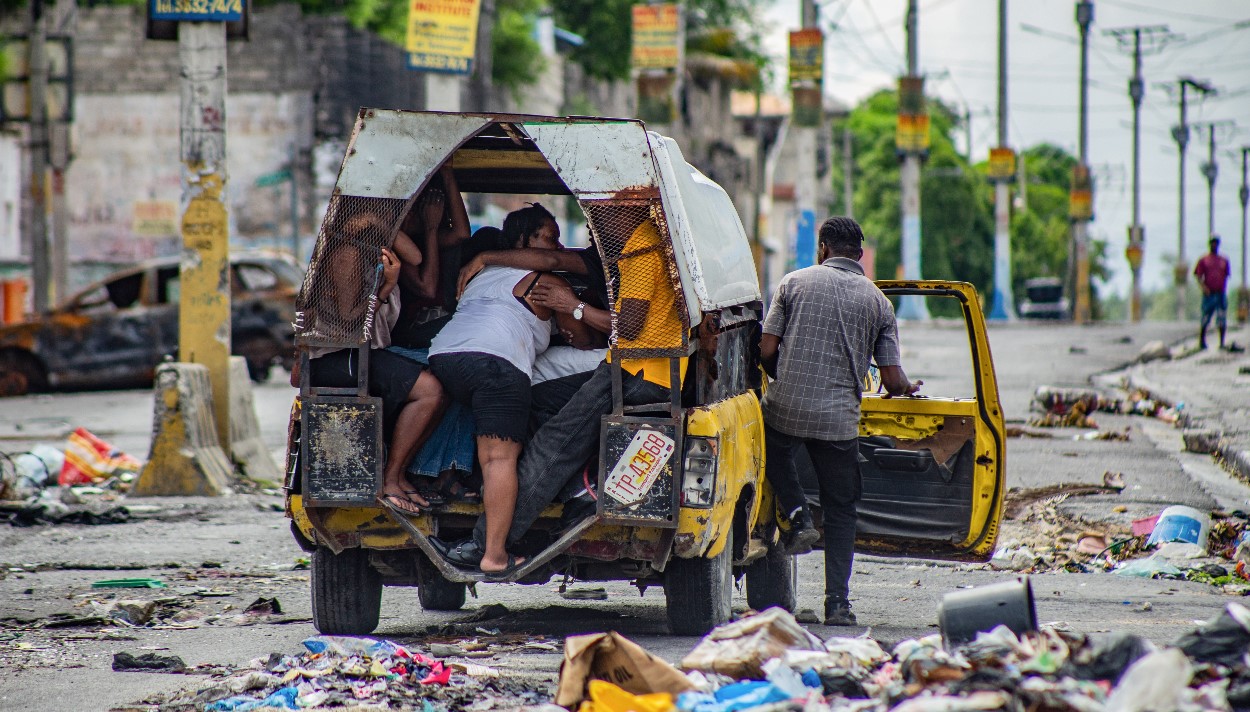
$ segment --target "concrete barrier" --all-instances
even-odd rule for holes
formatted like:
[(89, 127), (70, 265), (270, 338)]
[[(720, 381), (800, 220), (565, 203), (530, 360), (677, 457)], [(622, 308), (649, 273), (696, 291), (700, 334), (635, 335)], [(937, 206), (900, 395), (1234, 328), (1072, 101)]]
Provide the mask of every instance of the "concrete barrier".
[(216, 496), (228, 493), (233, 466), (220, 446), (215, 424), (211, 383), (207, 367), (200, 364), (174, 362), (160, 365), (156, 372), (153, 436), (148, 460), (133, 488), (130, 496)]
[(254, 394), (245, 358), (241, 356), (230, 356), (230, 454), (233, 461), (248, 478), (257, 481), (266, 481), (279, 486), (283, 479), (283, 474), (262, 442), (254, 401)]

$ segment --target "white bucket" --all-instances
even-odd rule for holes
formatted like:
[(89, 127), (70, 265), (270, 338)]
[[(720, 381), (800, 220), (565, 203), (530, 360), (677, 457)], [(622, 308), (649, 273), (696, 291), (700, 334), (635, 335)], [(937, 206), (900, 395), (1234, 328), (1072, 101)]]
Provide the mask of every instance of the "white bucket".
[(1172, 505), (1162, 511), (1147, 542), (1147, 547), (1170, 542), (1183, 542), (1195, 544), (1206, 550), (1210, 526), (1210, 519), (1209, 515), (1194, 508), (1182, 505)]

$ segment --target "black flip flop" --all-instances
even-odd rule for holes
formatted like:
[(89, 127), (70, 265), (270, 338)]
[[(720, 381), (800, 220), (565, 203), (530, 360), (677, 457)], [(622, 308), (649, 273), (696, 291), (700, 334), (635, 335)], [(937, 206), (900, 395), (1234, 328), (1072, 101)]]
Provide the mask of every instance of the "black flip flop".
[(482, 571), (487, 582), (496, 582), (505, 580), (526, 564), (528, 559), (518, 562), (515, 556), (508, 554), (508, 565), (503, 569), (496, 571)]

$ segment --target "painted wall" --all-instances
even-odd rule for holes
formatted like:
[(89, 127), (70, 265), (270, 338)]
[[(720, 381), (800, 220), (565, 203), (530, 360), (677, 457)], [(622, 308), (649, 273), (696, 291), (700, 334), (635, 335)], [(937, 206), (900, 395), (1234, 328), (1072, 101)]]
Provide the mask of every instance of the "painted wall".
[[(75, 159), (68, 170), (66, 191), (70, 215), (70, 252), (76, 259), (131, 261), (178, 251), (177, 233), (162, 233), (158, 221), (142, 220), (162, 204), (178, 205), (181, 195), (181, 165), (179, 155), (178, 94), (136, 94), (80, 94), (72, 138)], [(269, 238), (273, 235), (290, 235), (289, 183), (259, 189), (253, 185), (259, 176), (282, 169), (289, 163), (292, 148), (305, 144), (311, 134), (313, 105), (310, 91), (269, 94), (230, 94), (227, 99), (227, 169), (232, 242), (246, 245), (248, 238)]]

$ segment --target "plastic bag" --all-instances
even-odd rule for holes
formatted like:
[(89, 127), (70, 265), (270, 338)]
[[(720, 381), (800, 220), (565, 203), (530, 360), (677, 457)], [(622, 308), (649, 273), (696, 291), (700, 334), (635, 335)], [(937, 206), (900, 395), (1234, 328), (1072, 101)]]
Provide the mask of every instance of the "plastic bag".
[(1107, 700), (1107, 712), (1144, 712), (1180, 710), (1182, 706), (1181, 696), (1186, 689), (1193, 675), (1193, 667), (1184, 652), (1174, 647), (1148, 655), (1129, 667)]
[(141, 468), (140, 463), (134, 458), (122, 452), (83, 428), (78, 428), (68, 437), (64, 461), (58, 480), (59, 484), (63, 486), (86, 485), (95, 483), (124, 472), (138, 473)]
[(1183, 575), (1182, 570), (1164, 560), (1152, 557), (1125, 562), (1114, 570), (1114, 574), (1125, 576), (1132, 576), (1145, 578), (1168, 577), (1179, 577)]
[(1233, 666), (1241, 663), (1250, 647), (1250, 609), (1236, 603), (1229, 603), (1221, 614), (1207, 622), (1195, 630), (1182, 636), (1173, 644), (1195, 661)]
[(638, 695), (628, 692), (609, 682), (601, 680), (591, 680), (588, 685), (588, 698), (581, 703), (578, 712), (674, 712), (675, 708), (672, 694), (663, 692)]

